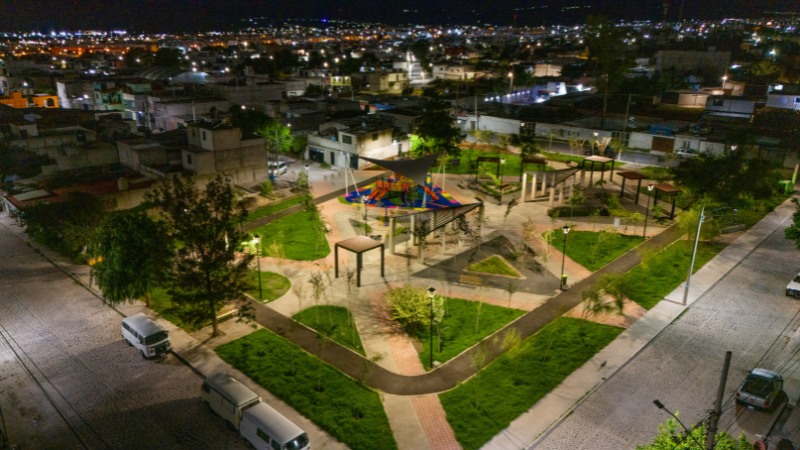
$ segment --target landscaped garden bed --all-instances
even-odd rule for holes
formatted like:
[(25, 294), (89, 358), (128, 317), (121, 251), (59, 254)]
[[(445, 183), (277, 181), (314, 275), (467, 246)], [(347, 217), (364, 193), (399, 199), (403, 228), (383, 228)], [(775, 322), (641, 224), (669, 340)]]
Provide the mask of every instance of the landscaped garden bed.
[(365, 353), (361, 340), (350, 313), (346, 308), (338, 306), (321, 305), (308, 308), (294, 315), (293, 319), (317, 331), (319, 334), (355, 351), (363, 356)]

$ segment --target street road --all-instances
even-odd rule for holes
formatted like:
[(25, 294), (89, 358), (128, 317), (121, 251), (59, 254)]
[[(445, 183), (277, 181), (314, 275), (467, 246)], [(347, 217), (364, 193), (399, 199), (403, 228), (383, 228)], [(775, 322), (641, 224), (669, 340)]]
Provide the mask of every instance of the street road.
[(619, 371), (592, 393), (564, 420), (530, 448), (539, 449), (632, 449), (636, 446), (650, 442), (657, 433), (658, 425), (670, 417), (654, 406), (653, 400), (658, 399), (689, 427), (705, 419), (713, 407), (726, 350), (732, 351), (732, 361), (726, 388), (720, 429), (738, 435), (739, 430), (754, 432), (746, 427), (754, 415), (765, 414), (737, 407), (733, 398), (736, 389), (751, 368), (762, 367), (780, 371), (787, 381), (786, 390), (792, 403), (796, 402), (797, 366), (797, 337), (792, 339), (799, 325), (800, 302), (784, 296), (785, 285), (798, 270), (797, 251), (783, 236), (783, 227), (779, 227), (764, 242), (753, 250), (744, 260), (694, 303), (685, 313), (662, 332)]
[(26, 449), (119, 449), (128, 448), (171, 449), (208, 448), (231, 449), (246, 448), (243, 440), (225, 426), (224, 421), (206, 409), (198, 398), (202, 379), (171, 355), (160, 361), (146, 361), (122, 339), (120, 332), (120, 315), (70, 278), (12, 233), (4, 222), (0, 227), (0, 379), (0, 409), (10, 442)]

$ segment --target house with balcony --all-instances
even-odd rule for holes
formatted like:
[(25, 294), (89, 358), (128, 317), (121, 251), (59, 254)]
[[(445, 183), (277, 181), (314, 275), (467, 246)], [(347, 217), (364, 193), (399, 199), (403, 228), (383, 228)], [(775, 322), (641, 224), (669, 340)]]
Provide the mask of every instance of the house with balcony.
[(399, 149), (408, 147), (408, 142), (399, 142), (394, 139), (394, 129), (391, 119), (373, 115), (362, 115), (355, 117), (329, 121), (320, 125), (317, 133), (309, 134), (305, 158), (322, 163), (327, 163), (334, 167), (357, 169), (364, 167), (365, 163), (361, 161), (360, 156), (379, 159), (387, 159), (398, 156)]

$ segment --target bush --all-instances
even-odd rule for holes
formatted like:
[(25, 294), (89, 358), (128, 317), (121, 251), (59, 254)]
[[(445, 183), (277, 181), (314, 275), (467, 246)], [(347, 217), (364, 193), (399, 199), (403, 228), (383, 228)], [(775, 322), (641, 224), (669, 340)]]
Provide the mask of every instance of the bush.
[(547, 213), (549, 217), (556, 217), (560, 218), (569, 217), (578, 217), (591, 216), (595, 211), (599, 211), (599, 216), (609, 216), (610, 214), (608, 208), (604, 206), (600, 207), (586, 205), (573, 207), (569, 206), (561, 206), (549, 209)]

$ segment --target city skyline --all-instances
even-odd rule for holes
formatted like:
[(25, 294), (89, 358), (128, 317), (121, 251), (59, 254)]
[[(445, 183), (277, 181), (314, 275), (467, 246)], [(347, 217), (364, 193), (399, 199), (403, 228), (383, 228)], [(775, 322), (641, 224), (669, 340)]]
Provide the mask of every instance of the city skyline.
[[(367, 21), (391, 24), (412, 23), (429, 24), (465, 24), (488, 23), (503, 25), (534, 26), (560, 23), (569, 24), (583, 22), (588, 14), (604, 15), (618, 20), (662, 20), (664, 16), (664, 0), (643, 0), (619, 9), (619, 0), (502, 0), (490, 3), (476, 0), (464, 0), (460, 2), (415, 0), (374, 2), (363, 0), (354, 0), (346, 4), (329, 0), (287, 3), (277, 1), (249, 2), (234, 0), (122, 0), (109, 7), (108, 3), (98, 0), (80, 0), (72, 2), (72, 7), (65, 10), (60, 0), (8, 0), (0, 4), (0, 31), (69, 31), (83, 29), (123, 29), (150, 32), (225, 30), (242, 28), (247, 18), (262, 17), (277, 23), (290, 19), (332, 20)], [(719, 19), (727, 17), (758, 17), (773, 11), (791, 11), (792, 0), (669, 0), (667, 19)]]

